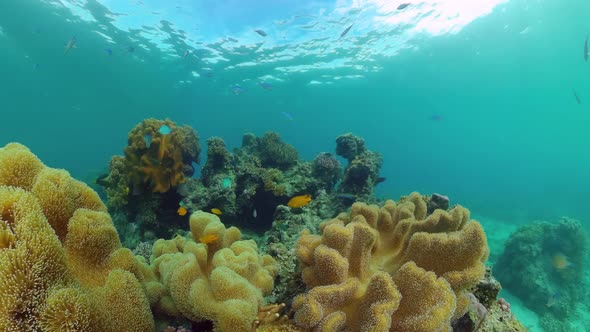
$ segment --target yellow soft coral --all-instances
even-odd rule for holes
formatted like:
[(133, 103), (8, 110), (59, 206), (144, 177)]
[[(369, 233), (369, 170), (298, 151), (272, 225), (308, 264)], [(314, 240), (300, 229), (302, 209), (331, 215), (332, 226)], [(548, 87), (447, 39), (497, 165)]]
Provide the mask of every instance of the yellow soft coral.
[[(200, 150), (199, 138), (194, 130), (189, 126), (178, 126), (169, 119), (161, 120), (150, 118), (141, 122), (128, 133), (128, 145), (125, 149), (126, 164), (129, 172), (129, 177), (133, 186), (143, 188), (147, 183), (153, 192), (163, 193), (185, 182), (185, 176), (193, 174), (192, 162), (198, 163)], [(167, 126), (171, 130), (169, 134), (163, 134), (158, 131), (163, 126)]]
[(302, 266), (302, 278), (310, 290), (294, 299), (295, 321), (299, 326), (320, 331), (346, 330), (397, 331), (450, 331), (450, 320), (464, 314), (466, 309), (464, 292), (484, 276), (484, 264), (488, 254), (487, 242), (480, 224), (469, 219), (469, 211), (458, 205), (450, 211), (437, 210), (426, 218), (426, 203), (419, 194), (413, 193), (398, 204), (389, 200), (381, 207), (359, 203), (353, 205), (350, 215), (342, 215), (321, 225), (323, 236), (314, 235), (304, 232), (298, 241), (297, 253)]
[[(269, 255), (259, 256), (254, 240), (240, 240), (241, 235), (238, 229), (234, 227), (226, 229), (216, 215), (198, 211), (190, 215), (191, 240), (180, 237), (170, 240), (159, 240), (154, 244), (151, 271), (144, 269), (146, 288), (152, 304), (156, 309), (172, 316), (183, 316), (193, 321), (208, 320), (214, 321), (216, 331), (248, 331), (257, 318), (258, 310), (263, 305), (263, 296), (271, 291), (277, 271), (276, 262)], [(206, 236), (216, 236), (218, 240), (209, 244), (195, 242)]]
[[(85, 185), (71, 178), (66, 172), (38, 166), (40, 162), (26, 147), (16, 144), (10, 144), (4, 148), (0, 148), (0, 165), (4, 165), (2, 175), (13, 174), (2, 178), (0, 185), (0, 295), (0, 331), (45, 331), (49, 332), (66, 331), (153, 331), (154, 323), (146, 296), (142, 287), (136, 276), (141, 276), (138, 263), (128, 249), (121, 248), (116, 231), (98, 196)], [(29, 180), (19, 179), (18, 176), (32, 176)]]

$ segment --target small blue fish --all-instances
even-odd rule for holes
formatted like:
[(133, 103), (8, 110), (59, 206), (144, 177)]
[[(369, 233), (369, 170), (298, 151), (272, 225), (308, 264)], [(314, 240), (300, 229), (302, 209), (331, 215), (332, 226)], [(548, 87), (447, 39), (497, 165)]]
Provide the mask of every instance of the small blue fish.
[(437, 114), (433, 114), (432, 116), (431, 114), (431, 120), (435, 121), (437, 122), (442, 120), (442, 115)]
[(273, 87), (273, 85), (269, 83), (265, 82), (261, 82), (257, 84), (259, 84), (259, 86), (260, 86), (264, 89), (270, 91), (272, 91)]
[(74, 48), (77, 42), (77, 40), (75, 36), (73, 36), (68, 42), (65, 46), (64, 54), (67, 54), (70, 50)]
[(266, 37), (267, 35), (268, 34), (264, 31), (259, 29), (255, 30), (253, 30), (261, 36)]
[(576, 101), (578, 104), (582, 104), (582, 102), (580, 98), (575, 90), (573, 90), (573, 94), (576, 100)]
[(227, 177), (223, 179), (222, 186), (225, 189), (230, 188), (232, 184), (231, 178)]
[(152, 142), (152, 138), (151, 134), (146, 134), (143, 136), (144, 142), (145, 144), (148, 149), (150, 148)]
[(183, 55), (183, 59), (185, 59), (191, 54), (189, 50), (186, 50)]
[(103, 50), (105, 51), (105, 53), (110, 56), (111, 56), (113, 52), (111, 48), (107, 48)]
[(212, 78), (213, 76), (213, 72), (209, 71), (204, 74), (207, 78)]
[(286, 112), (281, 112), (282, 115), (287, 119), (291, 121), (295, 120), (294, 119), (294, 118), (290, 113)]
[(240, 86), (238, 85), (235, 85), (231, 86), (231, 89), (234, 94), (235, 95), (239, 95), (245, 92), (246, 90)]
[(341, 33), (339, 38), (342, 38), (347, 35), (351, 28), (352, 28), (353, 24), (352, 24), (349, 26)]
[(171, 132), (171, 128), (169, 126), (165, 125), (164, 125), (160, 127), (158, 131), (161, 135), (169, 135)]
[(133, 53), (135, 50), (136, 49), (132, 46), (128, 46), (127, 48), (127, 52), (129, 53)]
[(409, 3), (404, 3), (400, 4), (397, 8), (397, 10), (402, 10), (406, 8), (411, 4)]

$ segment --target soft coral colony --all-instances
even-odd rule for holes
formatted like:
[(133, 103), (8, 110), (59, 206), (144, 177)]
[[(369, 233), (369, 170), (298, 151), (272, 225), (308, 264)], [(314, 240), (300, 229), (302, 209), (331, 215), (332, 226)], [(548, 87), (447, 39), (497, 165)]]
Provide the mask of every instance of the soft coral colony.
[[(188, 218), (189, 233), (155, 241), (150, 255), (136, 256), (122, 245), (111, 218), (96, 192), (64, 171), (47, 167), (24, 146), (12, 142), (0, 150), (0, 294), (0, 331), (162, 331), (161, 322), (191, 322), (195, 332), (210, 324), (215, 331), (450, 331), (453, 324), (470, 310), (470, 291), (484, 277), (488, 248), (481, 224), (470, 219), (468, 210), (460, 206), (429, 211), (427, 197), (414, 193), (395, 202), (390, 200), (380, 205), (354, 203), (349, 212), (336, 215), (319, 225), (320, 235), (304, 230), (298, 238), (295, 251), (301, 270), (294, 270), (303, 289), (295, 298), (284, 299), (291, 310), (288, 316), (278, 315), (285, 305), (266, 303), (265, 297), (273, 291), (282, 262), (260, 251), (254, 240), (244, 240), (238, 228), (225, 226), (217, 215), (193, 210)], [(187, 132), (168, 142), (156, 142), (158, 125), (178, 130), (174, 123), (149, 120), (134, 135), (137, 149), (127, 149), (126, 174), (113, 174), (126, 179), (128, 185), (151, 184), (154, 192), (177, 187), (193, 172), (185, 167), (198, 159), (198, 138)], [(347, 157), (361, 175), (363, 193), (377, 182), (370, 169), (379, 169), (380, 159), (353, 136), (345, 136), (342, 140), (355, 143), (356, 149), (348, 149)], [(269, 143), (284, 162), (268, 168), (283, 172), (300, 164), (277, 136), (271, 135), (259, 140), (249, 137), (251, 152)], [(221, 154), (207, 171), (212, 180), (217, 175), (234, 183), (240, 171), (231, 166), (221, 140), (211, 140), (211, 154)], [(322, 155), (323, 161), (340, 173), (339, 165), (328, 155)], [(143, 170), (163, 163), (175, 165), (172, 170)], [(264, 158), (260, 158), (255, 169), (266, 173)], [(162, 144), (185, 146), (180, 150), (169, 146), (160, 154)], [(264, 180), (259, 175), (260, 185), (254, 190), (263, 190)], [(141, 161), (145, 155), (159, 163)], [(142, 136), (148, 133), (154, 137), (149, 141)], [(333, 173), (328, 182), (334, 185)]]

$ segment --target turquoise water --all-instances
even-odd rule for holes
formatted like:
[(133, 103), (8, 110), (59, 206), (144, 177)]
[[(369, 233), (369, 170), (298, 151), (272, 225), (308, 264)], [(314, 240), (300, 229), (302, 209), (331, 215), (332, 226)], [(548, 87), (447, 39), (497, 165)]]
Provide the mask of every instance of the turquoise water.
[[(334, 151), (335, 137), (348, 131), (365, 138), (369, 149), (384, 154), (382, 175), (388, 179), (377, 187), (379, 196), (396, 198), (412, 191), (443, 193), (480, 215), (515, 224), (538, 219), (551, 220), (564, 215), (584, 221), (590, 220), (587, 195), (590, 184), (590, 80), (590, 64), (583, 61), (583, 41), (590, 29), (585, 13), (590, 12), (590, 1), (480, 1), (476, 6), (459, 1), (424, 1), (399, 11), (381, 1), (257, 1), (247, 5), (238, 1), (199, 2), (181, 1), (60, 1), (2, 0), (0, 4), (0, 65), (2, 69), (0, 146), (15, 140), (26, 145), (49, 166), (68, 169), (75, 177), (84, 178), (105, 169), (111, 156), (123, 153), (129, 129), (146, 117), (168, 118), (194, 127), (202, 138), (222, 136), (230, 148), (239, 146), (243, 133), (276, 131), (308, 160), (323, 151)], [(64, 45), (75, 35), (78, 46), (64, 55)], [(273, 84), (272, 92), (259, 86), (260, 81)], [(243, 94), (232, 94), (234, 84), (243, 88)], [(347, 35), (338, 38), (348, 25), (354, 24)], [(266, 31), (266, 38), (254, 32), (254, 28)], [(576, 102), (573, 89), (582, 101)]]

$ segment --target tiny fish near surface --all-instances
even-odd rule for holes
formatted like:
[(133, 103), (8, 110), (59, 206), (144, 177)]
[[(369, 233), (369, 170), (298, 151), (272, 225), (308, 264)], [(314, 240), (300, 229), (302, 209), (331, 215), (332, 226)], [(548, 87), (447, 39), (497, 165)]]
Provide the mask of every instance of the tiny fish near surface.
[(255, 30), (253, 30), (261, 36), (266, 37), (267, 35), (268, 34), (264, 31), (259, 29)]
[(588, 35), (587, 35), (585, 40), (584, 47), (584, 59), (586, 63), (588, 60), (589, 51), (588, 50)]
[(353, 24), (352, 24), (349, 26), (341, 33), (339, 38), (342, 38), (347, 35), (351, 28), (352, 28)]

